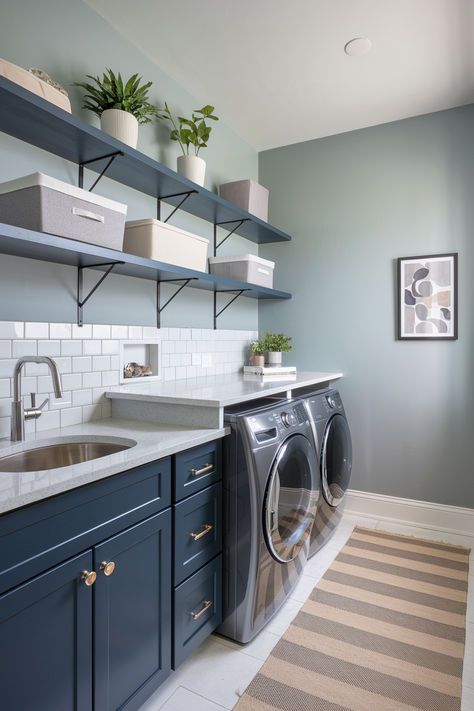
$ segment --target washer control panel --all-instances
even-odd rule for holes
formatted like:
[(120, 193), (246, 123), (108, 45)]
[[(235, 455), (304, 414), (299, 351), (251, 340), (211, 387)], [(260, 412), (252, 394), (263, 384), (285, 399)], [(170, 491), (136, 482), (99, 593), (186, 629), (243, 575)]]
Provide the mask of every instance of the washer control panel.
[(294, 412), (295, 411), (285, 411), (281, 412), (280, 417), (281, 421), (286, 428), (289, 428), (297, 424), (297, 418)]
[(308, 421), (306, 411), (302, 403), (291, 404), (289, 403), (282, 407), (264, 412), (260, 412), (247, 417), (247, 426), (252, 433), (255, 440), (259, 443), (267, 442), (294, 428), (298, 428), (304, 423)]

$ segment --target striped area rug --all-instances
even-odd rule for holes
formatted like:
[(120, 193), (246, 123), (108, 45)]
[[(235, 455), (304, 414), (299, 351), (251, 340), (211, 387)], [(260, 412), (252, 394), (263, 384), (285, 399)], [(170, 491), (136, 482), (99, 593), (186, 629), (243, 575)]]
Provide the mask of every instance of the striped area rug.
[(415, 711), (460, 711), (465, 627), (469, 549), (357, 527), (329, 569), (318, 583), (307, 601), (235, 707), (239, 711)]

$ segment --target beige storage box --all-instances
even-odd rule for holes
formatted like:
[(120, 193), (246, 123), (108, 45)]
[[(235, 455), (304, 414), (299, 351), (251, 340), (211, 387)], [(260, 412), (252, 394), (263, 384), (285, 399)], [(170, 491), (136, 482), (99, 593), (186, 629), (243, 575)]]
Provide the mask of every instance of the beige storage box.
[(268, 209), (269, 191), (263, 186), (252, 180), (248, 179), (222, 184), (219, 189), (220, 196), (264, 221), (268, 221)]
[(68, 112), (71, 113), (71, 105), (68, 97), (57, 89), (25, 69), (5, 60), (0, 58), (0, 75), (17, 84)]
[(122, 250), (127, 206), (40, 173), (35, 173), (21, 178), (0, 184), (0, 221), (12, 225), (85, 242), (116, 250)]
[(209, 240), (164, 222), (154, 219), (145, 219), (134, 221), (128, 221), (125, 226), (124, 251), (133, 254), (150, 259), (199, 271), (205, 272)]
[(246, 282), (255, 284), (269, 288), (273, 288), (273, 274), (275, 263), (252, 254), (246, 254), (242, 255), (221, 257), (209, 257), (210, 273), (242, 282)]

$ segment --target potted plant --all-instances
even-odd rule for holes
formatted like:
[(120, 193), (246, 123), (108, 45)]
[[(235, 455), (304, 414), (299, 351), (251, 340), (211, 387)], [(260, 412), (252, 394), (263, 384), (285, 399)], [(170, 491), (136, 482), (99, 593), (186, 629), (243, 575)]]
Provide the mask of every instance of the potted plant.
[(77, 82), (73, 85), (81, 87), (87, 92), (84, 98), (83, 108), (88, 109), (100, 117), (102, 130), (130, 146), (136, 148), (138, 136), (138, 125), (149, 123), (153, 117), (159, 117), (158, 109), (148, 101), (148, 90), (153, 82), (140, 85), (142, 78), (135, 74), (124, 82), (119, 72), (116, 76), (111, 69), (107, 69), (102, 78), (86, 75), (95, 83)]
[[(206, 120), (218, 121), (218, 117), (213, 114), (214, 106), (206, 105), (202, 109), (193, 111), (191, 119), (179, 116), (174, 118), (166, 102), (165, 108), (161, 110), (160, 118), (170, 121), (173, 127), (170, 134), (170, 140), (178, 142), (183, 154), (177, 158), (177, 167), (180, 174), (201, 186), (204, 186), (206, 163), (199, 155), (199, 151), (207, 146), (212, 128), (206, 124)], [(194, 153), (190, 153), (190, 146), (194, 147)]]
[(250, 348), (252, 352), (251, 365), (256, 366), (264, 366), (264, 345), (262, 341), (257, 340), (250, 343)]
[(289, 337), (282, 333), (277, 334), (272, 332), (264, 332), (260, 344), (261, 347), (266, 354), (266, 361), (269, 365), (276, 366), (280, 366), (282, 362), (282, 353), (292, 351), (292, 337)]

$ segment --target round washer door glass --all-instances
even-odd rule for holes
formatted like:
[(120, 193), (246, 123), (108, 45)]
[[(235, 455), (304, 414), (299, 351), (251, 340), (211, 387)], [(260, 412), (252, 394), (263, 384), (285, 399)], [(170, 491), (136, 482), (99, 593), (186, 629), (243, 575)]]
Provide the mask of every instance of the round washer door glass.
[(271, 470), (266, 492), (263, 515), (266, 541), (272, 556), (280, 562), (286, 563), (296, 559), (309, 537), (314, 520), (319, 492), (319, 474), (315, 452), (307, 438), (300, 434), (296, 434), (287, 439), (278, 452)]
[(346, 420), (344, 416), (336, 414), (330, 420), (326, 427), (323, 437), (321, 452), (321, 472), (323, 493), (326, 500), (331, 506), (335, 507), (339, 505), (343, 499), (350, 480), (352, 465), (352, 445), (350, 431)]

